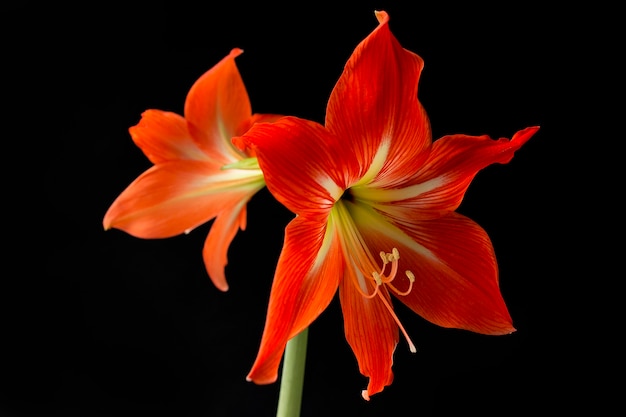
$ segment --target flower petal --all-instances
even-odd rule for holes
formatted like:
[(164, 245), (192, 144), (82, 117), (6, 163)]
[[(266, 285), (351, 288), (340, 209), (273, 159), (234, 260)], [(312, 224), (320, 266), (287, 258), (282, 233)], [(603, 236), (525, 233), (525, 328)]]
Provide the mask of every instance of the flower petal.
[(287, 341), (309, 326), (327, 307), (337, 290), (343, 267), (340, 251), (335, 239), (333, 230), (327, 229), (325, 222), (311, 221), (297, 216), (286, 228), (285, 241), (279, 260), (271, 292), (265, 326), (258, 355), (248, 375), (247, 379), (258, 384), (266, 384), (276, 381), (278, 369)]
[[(265, 114), (255, 113), (250, 117), (244, 120), (237, 128), (234, 136), (238, 136), (242, 135), (248, 131), (254, 124), (259, 123), (272, 123), (285, 116), (284, 115), (274, 114)], [(253, 156), (252, 154), (248, 156)]]
[[(391, 369), (394, 351), (399, 339), (398, 326), (383, 303), (381, 296), (390, 307), (391, 301), (386, 290), (382, 289), (381, 294), (370, 299), (362, 296), (350, 279), (344, 278), (339, 289), (340, 300), (344, 318), (346, 338), (357, 359), (360, 373), (370, 378), (367, 389), (363, 393), (363, 397), (368, 400), (370, 396), (382, 391), (384, 387), (391, 384), (393, 380), (393, 373)], [(354, 273), (349, 268), (344, 274)]]
[(251, 196), (264, 186), (261, 170), (222, 170), (209, 163), (197, 161), (173, 161), (153, 166), (142, 174), (125, 189), (112, 204), (105, 215), (103, 223), (105, 229), (117, 228), (139, 238), (164, 238), (187, 232)]
[[(411, 270), (416, 277), (410, 294), (397, 297), (422, 317), (442, 327), (464, 329), (483, 334), (507, 334), (515, 331), (509, 313), (499, 289), (497, 264), (492, 244), (486, 232), (471, 219), (454, 212), (442, 218), (403, 224), (400, 228), (380, 220), (381, 216), (362, 207), (355, 208), (360, 211), (354, 217), (369, 247), (375, 250), (388, 250), (389, 246), (399, 249), (401, 270)], [(392, 283), (400, 292), (409, 289), (409, 280), (404, 276), (398, 276)]]
[(292, 212), (299, 214), (327, 216), (327, 211), (331, 209), (332, 205), (342, 194), (347, 184), (353, 182), (360, 169), (354, 157), (345, 157), (338, 154), (339, 148), (332, 145), (337, 142), (324, 127), (314, 122), (292, 117), (285, 117), (273, 123), (261, 123), (254, 125), (245, 135), (232, 139), (239, 148), (250, 147), (256, 154), (270, 192)]
[(534, 126), (518, 131), (511, 139), (503, 138), (492, 140), (488, 135), (476, 136), (458, 135), (446, 136), (434, 142), (430, 155), (420, 170), (415, 173), (412, 179), (408, 180), (406, 186), (392, 189), (380, 189), (372, 187), (360, 187), (352, 191), (356, 197), (367, 200), (377, 208), (400, 222), (408, 218), (430, 219), (442, 216), (458, 208), (471, 181), (480, 170), (494, 163), (508, 164), (516, 151), (538, 131), (539, 127)]
[(431, 145), (431, 133), (429, 120), (417, 98), (418, 84), (424, 61), (417, 55), (403, 49), (388, 27), (389, 16), (384, 12), (375, 12), (379, 22), (378, 27), (356, 47), (333, 90), (328, 103), (325, 126), (337, 137), (347, 142), (339, 145), (349, 149), (357, 159), (362, 170), (359, 175), (360, 179), (369, 168), (376, 154), (384, 150), (383, 164), (379, 167), (375, 180), (378, 186), (394, 185), (416, 171), (425, 157), (424, 151)]
[(231, 143), (231, 138), (236, 135), (239, 126), (251, 117), (251, 106), (246, 88), (235, 63), (235, 58), (241, 54), (243, 50), (235, 48), (217, 64), (201, 76), (191, 88), (187, 96), (184, 109), (185, 118), (189, 123), (189, 130), (200, 148), (213, 160), (222, 165), (243, 157), (240, 153)]
[(134, 142), (143, 152), (150, 161), (154, 164), (162, 163), (167, 161), (189, 159), (187, 160), (206, 160), (207, 156), (198, 146), (192, 138), (187, 128), (187, 123), (183, 117), (175, 113), (150, 109), (143, 112), (140, 120), (137, 125), (130, 128), (129, 132)]
[(227, 256), (228, 249), (238, 230), (245, 230), (246, 224), (246, 204), (253, 195), (249, 195), (244, 198), (239, 199), (234, 206), (217, 215), (206, 238), (203, 250), (203, 257), (206, 269), (209, 276), (216, 287), (223, 291), (228, 291), (228, 285), (225, 276), (225, 267), (228, 263)]

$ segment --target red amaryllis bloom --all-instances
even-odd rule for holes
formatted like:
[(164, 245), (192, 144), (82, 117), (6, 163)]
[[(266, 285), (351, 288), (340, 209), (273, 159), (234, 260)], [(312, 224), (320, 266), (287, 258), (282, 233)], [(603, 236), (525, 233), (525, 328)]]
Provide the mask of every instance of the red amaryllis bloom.
[(246, 227), (246, 204), (254, 194), (265, 186), (263, 174), (253, 153), (240, 151), (233, 146), (231, 137), (242, 134), (257, 121), (272, 121), (280, 116), (252, 114), (248, 95), (234, 60), (242, 53), (242, 49), (233, 49), (229, 54), (196, 81), (187, 95), (184, 110), (184, 117), (168, 111), (146, 110), (138, 124), (129, 129), (132, 139), (154, 165), (138, 177), (117, 197), (104, 216), (103, 223), (105, 229), (116, 228), (140, 238), (164, 238), (189, 232), (196, 227), (215, 218), (204, 244), (203, 257), (207, 272), (217, 288), (224, 291), (228, 289), (224, 271), (227, 261), (227, 250), (238, 230)]
[(468, 218), (455, 212), (477, 171), (493, 163), (507, 163), (513, 155), (539, 128), (531, 127), (515, 133), (512, 138), (494, 140), (487, 136), (450, 135), (432, 142), (429, 120), (417, 97), (418, 81), (424, 63), (419, 56), (402, 48), (388, 28), (388, 14), (376, 11), (379, 25), (354, 51), (331, 94), (327, 107), (325, 125), (289, 116), (272, 124), (258, 124), (233, 142), (239, 147), (255, 150), (270, 192), (297, 216), (288, 224), (271, 291), (265, 327), (258, 355), (248, 376), (249, 380), (261, 384), (274, 382), (287, 341), (310, 325), (328, 305), (338, 289), (345, 325), (345, 336), (357, 358), (360, 372), (370, 380), (362, 395), (366, 400), (392, 382), (392, 357), (402, 331), (412, 352), (415, 348), (394, 311), (392, 295), (422, 317), (440, 326), (493, 335), (509, 334), (515, 330), (499, 288), (497, 265), (493, 247), (485, 230)]

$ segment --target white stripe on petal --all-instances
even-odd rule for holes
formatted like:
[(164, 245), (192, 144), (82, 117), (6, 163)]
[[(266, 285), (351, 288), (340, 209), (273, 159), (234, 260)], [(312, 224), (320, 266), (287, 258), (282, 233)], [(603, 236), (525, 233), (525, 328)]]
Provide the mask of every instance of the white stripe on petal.
[(410, 186), (401, 188), (387, 189), (372, 187), (361, 187), (351, 189), (351, 192), (355, 198), (372, 201), (379, 203), (384, 203), (398, 201), (416, 197), (421, 194), (440, 188), (445, 182), (443, 177), (440, 176), (424, 182)]
[(351, 186), (356, 187), (367, 184), (376, 177), (382, 168), (387, 158), (389, 152), (390, 146), (390, 138), (384, 138), (381, 142), (379, 147), (367, 171), (361, 179), (356, 183)]
[(343, 195), (344, 189), (340, 187), (328, 176), (324, 176), (316, 179), (316, 182), (320, 184), (323, 188), (327, 190), (327, 191), (331, 197), (336, 203), (339, 199)]

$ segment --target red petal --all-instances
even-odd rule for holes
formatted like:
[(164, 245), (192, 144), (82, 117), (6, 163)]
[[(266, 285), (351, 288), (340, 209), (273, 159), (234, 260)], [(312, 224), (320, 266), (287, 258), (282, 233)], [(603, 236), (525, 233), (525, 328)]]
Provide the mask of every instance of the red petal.
[(289, 209), (298, 214), (326, 216), (335, 200), (340, 197), (347, 184), (355, 181), (355, 175), (360, 169), (354, 157), (346, 158), (338, 155), (339, 150), (336, 139), (330, 135), (325, 128), (317, 123), (293, 117), (284, 117), (276, 122), (257, 124), (244, 135), (233, 140), (238, 147), (251, 147), (256, 154), (268, 187), (274, 196)]
[(503, 138), (494, 141), (488, 136), (476, 136), (458, 135), (446, 136), (434, 142), (430, 155), (418, 172), (400, 188), (383, 190), (371, 188), (367, 190), (357, 190), (361, 198), (369, 195), (370, 201), (377, 201), (376, 208), (401, 222), (405, 219), (411, 218), (428, 219), (440, 217), (458, 208), (471, 181), (480, 170), (494, 163), (507, 164), (518, 149), (538, 131), (539, 127), (530, 127), (517, 132), (511, 139)]
[(393, 183), (415, 172), (426, 155), (421, 154), (431, 145), (431, 131), (427, 116), (417, 98), (418, 84), (423, 65), (423, 61), (418, 55), (403, 49), (388, 27), (388, 15), (384, 12), (376, 12), (380, 25), (356, 47), (331, 94), (326, 113), (326, 127), (334, 134), (346, 142), (341, 145), (355, 155), (363, 170), (360, 174), (359, 179), (369, 167), (374, 156), (381, 146), (388, 148), (384, 165), (377, 180), (384, 184)]
[(129, 129), (130, 135), (137, 146), (141, 148), (143, 152), (152, 163), (156, 164), (177, 159), (206, 160), (207, 157), (193, 140), (187, 128), (187, 123), (183, 117), (174, 113), (157, 110), (146, 110), (143, 114), (138, 124)]
[(274, 114), (263, 114), (255, 113), (249, 118), (243, 121), (237, 128), (235, 136), (243, 135), (245, 133), (256, 123), (272, 123), (285, 116)]
[(286, 228), (285, 242), (278, 264), (272, 287), (265, 327), (258, 356), (247, 378), (258, 384), (266, 384), (276, 381), (278, 369), (287, 341), (304, 329), (319, 316), (328, 305), (336, 292), (343, 267), (341, 255), (331, 230), (326, 237), (326, 223), (309, 221), (297, 216)]
[(186, 119), (189, 123), (189, 130), (200, 147), (215, 161), (224, 164), (231, 162), (235, 159), (241, 159), (241, 155), (232, 145), (231, 138), (238, 133), (237, 128), (251, 117), (251, 107), (248, 95), (242, 79), (235, 63), (235, 58), (243, 52), (241, 49), (233, 49), (230, 54), (200, 77), (191, 88), (186, 99), (184, 111)]
[(218, 215), (212, 225), (204, 244), (203, 253), (203, 257), (206, 269), (209, 276), (216, 287), (223, 291), (228, 291), (228, 285), (225, 276), (225, 267), (228, 263), (227, 256), (228, 249), (238, 230), (244, 230), (246, 226), (246, 205), (252, 195), (248, 195), (235, 203), (237, 204)]
[[(364, 298), (349, 278), (345, 277), (342, 282), (339, 293), (345, 324), (345, 332), (347, 340), (356, 356), (361, 374), (370, 378), (366, 392), (363, 396), (367, 399), (372, 395), (382, 391), (386, 385), (390, 385), (393, 379), (393, 373), (391, 369), (393, 361), (393, 354), (399, 339), (398, 326), (379, 297), (383, 297), (391, 307), (391, 302), (387, 292), (383, 289), (381, 294), (371, 299)], [(353, 271), (347, 270), (345, 274), (353, 273)]]
[(105, 229), (114, 228), (120, 229), (134, 236), (142, 238), (164, 238), (187, 232), (211, 219), (221, 212), (230, 209), (242, 200), (247, 199), (263, 186), (261, 174), (256, 171), (224, 170), (204, 162), (194, 161), (174, 161), (154, 166), (142, 174), (121, 193), (111, 206), (105, 215), (103, 223)]
[[(515, 330), (499, 288), (497, 263), (492, 244), (487, 234), (480, 226), (470, 219), (457, 213), (452, 213), (439, 219), (402, 224), (402, 230), (406, 235), (389, 226), (387, 233), (382, 233), (378, 230), (365, 231), (372, 222), (360, 221), (359, 226), (365, 235), (369, 247), (375, 250), (389, 251), (388, 246), (396, 247), (400, 253), (400, 271), (411, 270), (416, 278), (411, 292), (405, 296), (399, 296), (400, 300), (422, 317), (442, 327), (465, 329), (484, 334), (508, 334)], [(401, 291), (408, 289), (408, 279), (402, 275), (392, 282)]]

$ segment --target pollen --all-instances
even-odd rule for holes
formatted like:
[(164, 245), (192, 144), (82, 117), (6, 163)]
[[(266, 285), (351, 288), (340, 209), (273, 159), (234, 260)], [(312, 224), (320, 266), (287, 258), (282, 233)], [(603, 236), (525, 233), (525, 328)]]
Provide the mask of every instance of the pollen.
[(413, 283), (415, 280), (415, 276), (412, 271), (408, 270), (404, 272), (405, 273), (410, 282)]
[(372, 274), (375, 281), (378, 287), (379, 286), (383, 284), (382, 279), (379, 273), (377, 272), (373, 272)]

